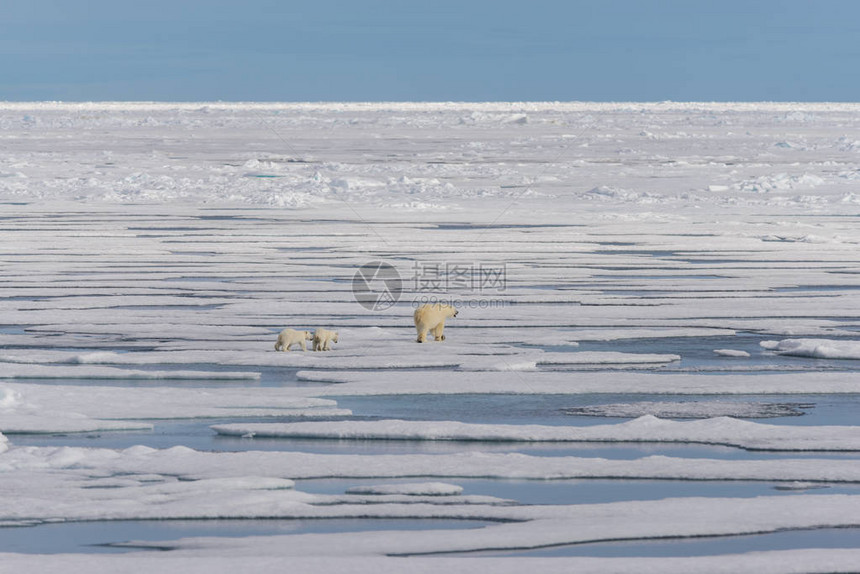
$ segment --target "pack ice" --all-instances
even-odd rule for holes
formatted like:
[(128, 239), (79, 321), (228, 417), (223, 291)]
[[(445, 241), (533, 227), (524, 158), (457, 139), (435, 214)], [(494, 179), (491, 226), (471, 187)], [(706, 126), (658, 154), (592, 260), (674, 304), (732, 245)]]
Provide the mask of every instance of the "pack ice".
[[(0, 489), (0, 570), (19, 572), (334, 572), (740, 572), (853, 572), (860, 561), (860, 426), (858, 243), (858, 105), (817, 103), (6, 103), (0, 103)], [(416, 304), (447, 301), (460, 311), (445, 327), (445, 341), (416, 345), (412, 314)], [(331, 352), (276, 353), (272, 345), (283, 328), (337, 330), (340, 339)], [(356, 270), (383, 261), (397, 271), (399, 282), (372, 281), (377, 299), (355, 297)]]

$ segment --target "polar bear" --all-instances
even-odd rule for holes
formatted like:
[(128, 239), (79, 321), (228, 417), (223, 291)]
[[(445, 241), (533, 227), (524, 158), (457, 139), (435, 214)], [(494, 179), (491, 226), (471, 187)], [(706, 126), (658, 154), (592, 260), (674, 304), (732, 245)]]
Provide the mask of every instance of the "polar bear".
[(274, 347), (276, 351), (290, 351), (290, 347), (295, 344), (300, 344), (302, 351), (306, 351), (305, 340), (313, 340), (313, 336), (310, 331), (299, 331), (289, 328), (280, 331)]
[(338, 343), (338, 331), (332, 331), (321, 328), (317, 328), (314, 333), (313, 338), (313, 351), (327, 351), (331, 350), (331, 343)]
[(428, 331), (432, 331), (435, 341), (444, 341), (445, 337), (443, 333), (445, 320), (450, 317), (456, 317), (458, 313), (457, 309), (452, 305), (441, 303), (425, 304), (416, 309), (414, 313), (414, 321), (417, 331), (417, 342), (422, 343), (426, 341), (426, 336)]

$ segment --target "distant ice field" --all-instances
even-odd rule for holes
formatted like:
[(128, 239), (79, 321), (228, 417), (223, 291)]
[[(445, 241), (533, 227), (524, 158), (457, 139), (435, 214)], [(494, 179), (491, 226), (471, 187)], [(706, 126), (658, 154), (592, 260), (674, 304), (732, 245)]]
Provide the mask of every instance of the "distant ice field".
[[(860, 104), (558, 103), (406, 104), (0, 103), (0, 564), (18, 571), (112, 572), (277, 570), (287, 560), (299, 571), (401, 572), (404, 564), (429, 571), (711, 572), (850, 572), (857, 564), (860, 438)], [(458, 307), (440, 342), (416, 343), (413, 308), (438, 300)], [(274, 351), (277, 333), (285, 328), (339, 331), (331, 352)]]

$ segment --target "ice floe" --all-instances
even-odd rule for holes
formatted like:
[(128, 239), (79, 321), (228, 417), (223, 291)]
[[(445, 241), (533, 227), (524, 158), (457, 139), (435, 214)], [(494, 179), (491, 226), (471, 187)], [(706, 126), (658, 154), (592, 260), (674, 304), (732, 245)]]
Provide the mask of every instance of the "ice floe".
[(730, 417), (719, 417), (683, 422), (660, 419), (652, 415), (645, 415), (625, 423), (584, 427), (473, 424), (454, 421), (408, 421), (402, 420), (277, 423), (259, 423), (214, 425), (213, 429), (220, 434), (235, 436), (253, 435), (257, 437), (301, 438), (344, 440), (395, 440), (517, 442), (670, 442), (729, 445), (752, 450), (812, 451), (860, 451), (860, 427), (849, 426), (795, 427), (768, 425), (738, 420)]
[[(809, 489), (823, 481), (860, 481), (860, 466), (853, 460), (795, 460), (741, 461), (652, 457), (629, 461), (501, 454), (407, 455), (369, 456), (266, 452), (215, 453), (194, 451), (180, 447), (164, 450), (137, 447), (120, 451), (98, 449), (13, 447), (0, 455), (2, 505), (0, 519), (5, 525), (62, 520), (98, 520), (132, 518), (250, 518), (451, 517), (487, 520), (501, 524), (470, 532), (372, 533), (331, 534), (237, 539), (198, 539), (134, 544), (142, 547), (171, 547), (173, 558), (184, 555), (210, 557), (223, 551), (233, 555), (257, 551), (282, 557), (329, 556), (334, 546), (337, 554), (354, 558), (390, 554), (414, 554), (523, 549), (613, 539), (646, 540), (652, 538), (757, 533), (795, 528), (855, 526), (860, 497), (839, 495), (761, 497), (738, 499), (689, 498), (587, 505), (511, 505), (509, 500), (459, 496), (457, 484), (445, 483), (382, 484), (362, 490), (350, 489), (346, 495), (314, 495), (296, 491), (296, 479), (326, 476), (381, 477), (484, 477), (553, 479), (568, 477), (684, 477), (703, 480), (776, 480), (790, 488), (802, 483)], [(20, 564), (44, 564), (35, 556)]]
[[(762, 533), (785, 529), (813, 528), (825, 526), (854, 526), (858, 524), (856, 515), (859, 496), (785, 496), (748, 499), (668, 499), (660, 501), (550, 507), (472, 507), (475, 511), (511, 517), (510, 523), (456, 532), (424, 531), (419, 537), (391, 531), (332, 535), (298, 536), (278, 539), (278, 544), (269, 552), (276, 555), (303, 556), (339, 555), (346, 556), (390, 555), (409, 556), (428, 554), (474, 552), (484, 550), (500, 551), (613, 540), (644, 540), (670, 537), (713, 536), (742, 533)], [(188, 546), (199, 551), (203, 545), (212, 550), (225, 553), (243, 546), (242, 542), (229, 544), (213, 539), (196, 539), (187, 541)], [(257, 546), (260, 541), (248, 540), (246, 544)]]
[[(860, 558), (860, 550), (838, 549), (798, 549), (709, 556), (679, 557), (617, 557), (605, 558), (583, 557), (575, 558), (539, 557), (470, 557), (464, 560), (456, 557), (410, 557), (410, 567), (427, 573), (465, 574), (477, 571), (490, 571), (500, 574), (518, 574), (525, 569), (532, 569), (548, 574), (562, 574), (573, 571), (585, 574), (602, 574), (609, 571), (621, 574), (686, 574), (690, 572), (746, 574), (802, 574), (820, 572), (851, 572)], [(181, 543), (165, 542), (158, 547), (172, 552), (143, 553), (130, 560), (128, 556), (100, 555), (83, 556), (70, 554), (52, 555), (1, 554), (3, 562), (16, 571), (38, 571), (47, 574), (62, 574), (72, 571), (107, 573), (121, 570), (130, 574), (144, 574), (157, 570), (173, 571), (180, 570), (188, 574), (231, 573), (247, 569), (259, 572), (276, 571), (289, 555), (280, 555), (270, 546), (278, 541), (259, 537), (253, 541), (247, 540), (239, 547), (231, 545), (232, 554), (222, 554), (206, 546), (200, 549), (192, 549), (193, 539)], [(320, 556), (304, 557), (288, 557), (291, 571), (303, 574), (342, 571), (385, 574), (402, 571), (403, 559), (399, 557), (365, 556)], [(156, 547), (151, 542), (144, 547)]]
[(141, 421), (155, 419), (219, 418), (232, 416), (320, 418), (336, 417), (352, 414), (346, 409), (339, 409), (333, 400), (292, 396), (288, 391), (272, 388), (211, 390), (196, 388), (188, 389), (164, 387), (151, 388), (48, 385), (0, 382), (0, 432), (11, 433), (82, 432), (100, 430), (151, 429), (153, 424)]
[(810, 408), (814, 405), (801, 403), (771, 403), (731, 401), (712, 401), (662, 402), (645, 401), (630, 403), (617, 403), (566, 408), (562, 409), (566, 414), (581, 416), (611, 417), (624, 418), (635, 418), (646, 415), (650, 415), (661, 418), (675, 418), (692, 419), (728, 416), (736, 418), (771, 418), (804, 415), (804, 409)]
[(361, 486), (348, 488), (346, 494), (382, 495), (436, 496), (455, 496), (460, 495), (463, 491), (463, 487), (447, 483), (433, 482), (421, 483), (378, 485)]
[(741, 350), (725, 349), (718, 349), (713, 352), (720, 356), (740, 358), (746, 358), (750, 357), (750, 353)]
[[(0, 467), (3, 471), (1, 521), (6, 524), (28, 521), (233, 517), (237, 518), (462, 517), (495, 521), (523, 521), (576, 514), (589, 506), (512, 506), (510, 501), (489, 497), (456, 495), (456, 485), (420, 484), (414, 487), (400, 485), (338, 495), (314, 495), (295, 490), (295, 478), (318, 476), (391, 476), (535, 478), (639, 477), (660, 478), (682, 475), (699, 480), (731, 479), (774, 480), (787, 483), (815, 480), (860, 482), (860, 470), (854, 461), (779, 460), (755, 461), (696, 460), (649, 457), (633, 461), (482, 454), (478, 455), (328, 456), (294, 453), (205, 453), (178, 448), (160, 451), (139, 447), (122, 451), (70, 448), (27, 448), (13, 448), (0, 456)], [(720, 499), (686, 499), (692, 503), (719, 505)], [(625, 508), (624, 503), (606, 507)]]
[(259, 374), (251, 372), (229, 371), (165, 370), (155, 370), (149, 371), (99, 366), (68, 366), (60, 367), (48, 365), (0, 362), (0, 379), (132, 379), (155, 380), (171, 379), (178, 380), (253, 380), (259, 378)]
[(696, 395), (807, 394), (811, 393), (854, 394), (860, 392), (860, 382), (855, 372), (795, 372), (769, 374), (737, 372), (730, 376), (701, 373), (603, 372), (576, 373), (543, 371), (475, 372), (447, 371), (443, 374), (418, 370), (399, 373), (396, 377), (381, 379), (377, 373), (360, 371), (301, 370), (296, 375), (302, 381), (340, 384), (312, 389), (313, 396), (347, 396), (455, 394), (611, 394), (627, 393), (638, 395)]
[(765, 341), (761, 343), (762, 347), (784, 355), (822, 359), (860, 359), (860, 341), (831, 340), (823, 339), (788, 339), (779, 341)]
[[(406, 478), (452, 480), (458, 478), (486, 478), (532, 480), (551, 480), (597, 478), (707, 480), (738, 480), (829, 483), (836, 482), (860, 483), (860, 466), (854, 459), (782, 458), (762, 460), (743, 460), (650, 456), (629, 460), (622, 460), (568, 456), (536, 456), (517, 453), (461, 452), (450, 454), (322, 454), (298, 452), (272, 452), (251, 450), (243, 452), (205, 452), (182, 447), (155, 449), (140, 446), (121, 450), (70, 447), (15, 447), (12, 442), (0, 461), (6, 477), (26, 477), (50, 468), (57, 485), (75, 492), (90, 482), (80, 483), (79, 478), (119, 481), (125, 479), (130, 487), (176, 479), (191, 482), (207, 479), (239, 478), (248, 476), (250, 468), (256, 476), (268, 476), (296, 480), (326, 478), (385, 479)], [(135, 490), (126, 490), (126, 496), (133, 497)], [(32, 490), (39, 489), (35, 481)]]

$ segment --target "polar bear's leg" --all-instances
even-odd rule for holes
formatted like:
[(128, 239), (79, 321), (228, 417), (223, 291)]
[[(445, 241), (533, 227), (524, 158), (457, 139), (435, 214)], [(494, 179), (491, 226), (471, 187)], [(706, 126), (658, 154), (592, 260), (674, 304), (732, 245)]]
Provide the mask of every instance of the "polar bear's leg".
[(444, 341), (445, 337), (443, 333), (444, 329), (444, 321), (442, 321), (433, 329), (434, 339), (436, 341)]
[(426, 337), (428, 329), (426, 328), (418, 328), (418, 334), (417, 341), (418, 343), (422, 343), (426, 342)]
[(303, 339), (299, 341), (301, 348), (301, 349), (304, 353), (306, 351), (306, 347), (305, 340)]

